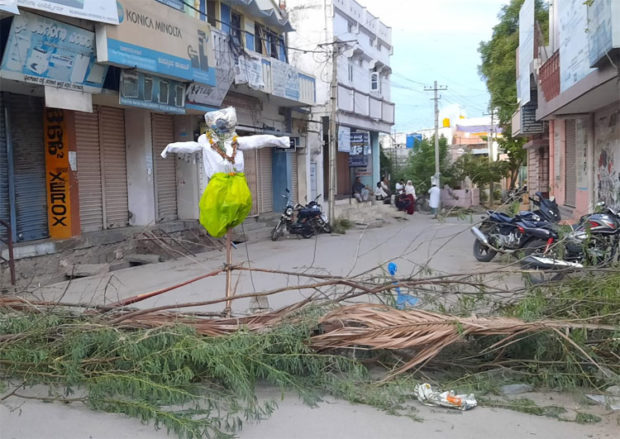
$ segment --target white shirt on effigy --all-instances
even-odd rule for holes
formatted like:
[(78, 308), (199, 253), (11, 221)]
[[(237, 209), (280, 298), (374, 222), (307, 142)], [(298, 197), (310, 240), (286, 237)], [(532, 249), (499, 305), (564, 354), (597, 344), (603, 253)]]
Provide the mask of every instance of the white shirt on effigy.
[[(237, 137), (238, 147), (234, 158), (235, 160), (234, 164), (222, 157), (217, 151), (212, 148), (206, 135), (202, 133), (197, 142), (175, 142), (167, 145), (160, 155), (165, 159), (168, 153), (185, 154), (190, 154), (202, 152), (202, 157), (205, 174), (209, 178), (218, 173), (244, 172), (244, 161), (242, 151), (267, 147), (290, 148), (290, 142), (289, 137), (278, 137), (271, 135), (264, 135), (242, 136)], [(230, 156), (233, 152), (232, 143), (232, 137), (224, 142), (226, 155)]]

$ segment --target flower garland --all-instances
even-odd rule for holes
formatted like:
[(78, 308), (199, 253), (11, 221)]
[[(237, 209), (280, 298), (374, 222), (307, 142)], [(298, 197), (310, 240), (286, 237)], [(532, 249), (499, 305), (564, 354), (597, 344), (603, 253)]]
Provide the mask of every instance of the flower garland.
[(236, 153), (238, 146), (238, 139), (237, 135), (233, 135), (232, 140), (232, 153), (230, 156), (226, 154), (226, 151), (224, 141), (219, 139), (219, 137), (217, 141), (213, 139), (213, 133), (209, 131), (206, 134), (210, 145), (212, 149), (218, 153), (223, 159), (233, 164), (235, 163), (235, 159)]

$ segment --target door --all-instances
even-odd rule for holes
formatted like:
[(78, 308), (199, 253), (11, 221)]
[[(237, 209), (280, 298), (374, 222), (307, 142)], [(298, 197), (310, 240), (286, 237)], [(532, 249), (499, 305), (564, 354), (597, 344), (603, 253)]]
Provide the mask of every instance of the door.
[(291, 151), (286, 153), (289, 154), (290, 158), (291, 174), (290, 172), (291, 178), (291, 192), (295, 200), (299, 200), (298, 187), (297, 161), (297, 156), (296, 151)]
[(576, 206), (577, 175), (576, 156), (576, 120), (566, 120), (566, 140), (565, 163), (565, 204), (572, 207)]
[(258, 150), (259, 168), (259, 213), (273, 212), (273, 191), (272, 168), (272, 148), (263, 148)]
[(99, 107), (99, 133), (101, 153), (105, 224), (106, 228), (124, 227), (128, 225), (128, 205), (127, 172), (125, 134), (125, 122), (123, 109), (108, 107)]
[[(5, 223), (10, 223), (9, 198), (9, 172), (8, 159), (6, 139), (5, 122), (4, 94), (0, 93), (0, 220), (7, 222)], [(5, 227), (0, 225), (0, 239), (6, 239), (9, 232)]]
[(161, 153), (168, 144), (174, 142), (174, 121), (173, 116), (160, 114), (152, 114), (151, 122), (152, 130), (152, 140), (154, 161), (157, 221), (167, 221), (177, 219), (177, 195), (176, 172), (176, 160), (173, 158), (162, 159)]
[(257, 163), (257, 155), (258, 150), (253, 149), (251, 150), (243, 151), (244, 163), (244, 172), (248, 186), (250, 190), (252, 198), (252, 208), (249, 215), (257, 216), (259, 212), (258, 182)]
[(96, 109), (93, 113), (75, 112), (75, 130), (77, 157), (77, 175), (79, 191), (80, 223), (82, 232), (98, 231), (104, 229), (102, 174), (100, 142), (99, 119)]
[(28, 241), (42, 239), (48, 237), (47, 201), (43, 125), (43, 114), (44, 104), (42, 98), (31, 96), (9, 94), (8, 99), (8, 107), (11, 142), (14, 164), (16, 231), (18, 241)]

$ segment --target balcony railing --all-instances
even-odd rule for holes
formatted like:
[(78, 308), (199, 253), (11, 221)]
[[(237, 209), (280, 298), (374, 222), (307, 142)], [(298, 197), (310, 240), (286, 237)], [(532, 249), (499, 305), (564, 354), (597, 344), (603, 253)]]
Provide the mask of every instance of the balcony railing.
[(539, 68), (539, 76), (541, 88), (546, 101), (549, 102), (560, 94), (560, 60), (559, 49)]
[(394, 104), (390, 102), (345, 86), (339, 84), (338, 93), (338, 106), (340, 110), (359, 115), (364, 116), (390, 124), (394, 124)]

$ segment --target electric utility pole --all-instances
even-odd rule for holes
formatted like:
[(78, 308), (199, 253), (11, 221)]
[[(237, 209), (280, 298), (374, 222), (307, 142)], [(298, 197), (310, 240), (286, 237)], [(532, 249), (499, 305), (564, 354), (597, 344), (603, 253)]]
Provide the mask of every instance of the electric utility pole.
[(435, 147), (435, 182), (438, 187), (440, 187), (440, 163), (439, 140), (439, 111), (438, 102), (440, 98), (437, 91), (447, 90), (447, 86), (438, 86), (436, 80), (433, 87), (425, 87), (425, 91), (434, 91), (434, 97), (430, 99), (434, 100), (435, 122), (435, 137), (434, 141)]
[(495, 161), (494, 150), (493, 150), (494, 128), (494, 108), (491, 108), (490, 113), (484, 115), (489, 115), (491, 116), (490, 123), (490, 127), (488, 139), (488, 151), (489, 161), (491, 162)]
[(336, 149), (337, 129), (336, 116), (338, 111), (337, 92), (338, 94), (337, 62), (339, 54), (339, 45), (358, 41), (356, 40), (347, 40), (345, 41), (336, 41), (328, 43), (319, 44), (318, 47), (332, 46), (332, 55), (331, 59), (332, 65), (332, 75), (330, 83), (330, 93), (331, 105), (329, 119), (329, 147), (328, 149), (329, 159), (328, 163), (329, 169), (328, 204), (329, 210), (329, 219), (330, 225), (334, 226), (335, 216), (335, 203), (336, 181), (337, 176), (336, 169)]
[(336, 117), (338, 109), (337, 95), (338, 91), (337, 65), (337, 61), (339, 53), (339, 45), (335, 41), (332, 48), (332, 76), (330, 85), (331, 93), (331, 109), (329, 119), (329, 187), (328, 199), (329, 213), (329, 223), (333, 228), (335, 221), (335, 203), (336, 181), (337, 176), (336, 169), (336, 146), (337, 130)]

